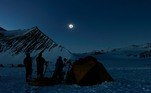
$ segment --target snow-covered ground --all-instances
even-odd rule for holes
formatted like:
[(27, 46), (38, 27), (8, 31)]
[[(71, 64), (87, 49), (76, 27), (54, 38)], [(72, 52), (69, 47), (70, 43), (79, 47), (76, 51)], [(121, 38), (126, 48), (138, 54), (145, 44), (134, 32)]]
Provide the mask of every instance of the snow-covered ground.
[(0, 93), (151, 93), (151, 59), (147, 59), (129, 58), (121, 58), (115, 57), (108, 55), (104, 55), (100, 56), (95, 56), (97, 59), (103, 63), (110, 74), (114, 79), (116, 81), (112, 82), (105, 82), (101, 84), (98, 85), (88, 86), (69, 85), (61, 84), (52, 86), (42, 87), (30, 86), (25, 83), (25, 72), (24, 68), (11, 68), (7, 67), (3, 68), (0, 68)]

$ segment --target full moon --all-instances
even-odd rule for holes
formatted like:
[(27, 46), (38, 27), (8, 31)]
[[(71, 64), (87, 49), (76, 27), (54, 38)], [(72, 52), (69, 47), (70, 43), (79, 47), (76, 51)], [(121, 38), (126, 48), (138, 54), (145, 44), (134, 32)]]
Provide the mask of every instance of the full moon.
[(74, 25), (73, 24), (69, 24), (68, 27), (71, 29), (73, 29)]

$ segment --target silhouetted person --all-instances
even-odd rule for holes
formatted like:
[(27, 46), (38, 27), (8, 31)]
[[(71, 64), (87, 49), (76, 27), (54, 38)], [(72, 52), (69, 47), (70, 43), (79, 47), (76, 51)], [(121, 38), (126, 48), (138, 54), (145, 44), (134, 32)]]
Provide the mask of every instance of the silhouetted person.
[(69, 71), (71, 67), (72, 63), (71, 64), (71, 60), (68, 60), (67, 62), (68, 70), (66, 71)]
[(45, 61), (46, 60), (42, 57), (42, 53), (39, 53), (38, 57), (36, 58), (37, 66), (37, 77), (39, 78), (43, 78), (43, 74)]
[(66, 70), (65, 77), (66, 82), (68, 77), (72, 66), (71, 67), (72, 63), (71, 65), (71, 60), (69, 59), (66, 63), (66, 67), (65, 72)]
[(62, 60), (62, 57), (60, 55), (56, 62), (55, 67), (55, 71), (53, 75), (53, 79), (58, 83), (61, 83), (64, 77), (63, 74), (63, 70), (64, 64)]
[(25, 56), (24, 62), (26, 73), (26, 82), (27, 82), (31, 79), (32, 71), (32, 58), (30, 57), (30, 53), (26, 53), (26, 58)]
[(64, 58), (63, 61), (64, 61), (64, 65), (68, 64), (67, 63), (67, 58)]

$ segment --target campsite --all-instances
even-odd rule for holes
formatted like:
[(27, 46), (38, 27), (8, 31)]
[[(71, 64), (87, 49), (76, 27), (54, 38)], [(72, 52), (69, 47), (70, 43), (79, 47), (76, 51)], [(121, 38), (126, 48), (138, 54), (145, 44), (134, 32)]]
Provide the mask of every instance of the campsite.
[(151, 93), (151, 0), (0, 0), (0, 93)]
[[(142, 45), (134, 46), (134, 45), (124, 48), (108, 50), (109, 51), (97, 51), (86, 53), (72, 53), (67, 49), (58, 44), (48, 37), (37, 27), (32, 27), (34, 28), (29, 29), (9, 31), (2, 30), (0, 34), (1, 36), (1, 52), (0, 56), (2, 60), (0, 70), (0, 92), (3, 93), (56, 93), (60, 92), (67, 93), (119, 93), (150, 93), (151, 85), (151, 69), (150, 67), (151, 65), (149, 56), (141, 58), (140, 56), (150, 49), (150, 43)], [(71, 62), (69, 66), (66, 65), (64, 70), (64, 79), (59, 83), (55, 81), (56, 77), (53, 78), (55, 71), (55, 63), (57, 59), (58, 55), (71, 60)], [(21, 63), (25, 57), (25, 52), (31, 53), (31, 57), (33, 61), (32, 78), (27, 82), (25, 79), (25, 72), (26, 74), (25, 68)], [(41, 53), (43, 53), (43, 56), (49, 64), (45, 65), (44, 77), (39, 79), (37, 76), (36, 63), (36, 57)], [(13, 62), (13, 67), (7, 66), (7, 64), (12, 64)], [(14, 64), (19, 64), (20, 66), (14, 67)], [(148, 53), (144, 55), (148, 55)]]
[[(114, 82), (105, 82), (103, 83), (90, 86), (80, 86), (76, 84), (69, 85), (67, 84), (58, 84), (51, 86), (44, 86), (40, 87), (36, 86), (29, 86), (25, 81), (24, 77), (25, 69), (23, 68), (16, 68), (18, 67), (13, 68), (3, 67), (5, 68), (0, 68), (1, 77), (0, 78), (0, 92), (3, 93), (56, 93), (60, 92), (65, 93), (108, 93), (138, 93), (136, 92), (143, 93), (150, 93), (151, 85), (150, 79), (151, 75), (151, 69), (148, 64), (150, 64), (150, 62), (147, 62), (151, 59), (134, 59), (118, 57), (119, 58), (116, 57), (105, 55), (101, 56), (96, 56), (99, 60), (102, 59), (101, 61), (105, 66), (107, 70), (113, 78), (114, 80)], [(51, 73), (49, 72), (45, 75), (51, 76)], [(137, 61), (137, 66), (136, 64)]]

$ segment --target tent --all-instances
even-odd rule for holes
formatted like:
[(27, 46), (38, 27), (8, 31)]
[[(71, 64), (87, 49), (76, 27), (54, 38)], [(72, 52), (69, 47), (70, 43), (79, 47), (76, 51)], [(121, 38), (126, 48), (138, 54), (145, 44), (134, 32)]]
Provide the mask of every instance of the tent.
[(83, 58), (81, 58), (75, 62), (73, 64), (71, 69), (68, 73), (66, 81), (66, 83), (71, 84), (86, 85), (90, 85), (99, 84), (103, 82), (113, 81), (113, 79), (109, 74), (105, 68), (102, 63), (98, 62), (97, 59), (91, 56), (88, 56), (82, 59)]

